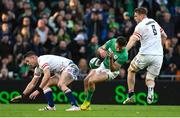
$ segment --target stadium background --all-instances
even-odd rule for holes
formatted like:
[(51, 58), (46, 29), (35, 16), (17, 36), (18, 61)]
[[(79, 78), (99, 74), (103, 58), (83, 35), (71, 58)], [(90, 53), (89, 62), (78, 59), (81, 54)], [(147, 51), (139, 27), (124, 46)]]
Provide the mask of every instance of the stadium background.
[[(157, 93), (158, 98), (155, 104), (167, 104), (178, 105), (180, 104), (178, 100), (180, 96), (178, 93), (180, 86), (179, 79), (180, 81), (180, 42), (180, 31), (179, 26), (180, 22), (179, 18), (180, 10), (180, 0), (95, 0), (71, 0), (72, 2), (68, 0), (1, 0), (0, 3), (0, 78), (0, 103), (9, 103), (9, 100), (16, 95), (21, 94), (28, 82), (31, 80), (33, 71), (28, 66), (24, 64), (24, 60), (22, 60), (22, 56), (29, 50), (35, 51), (38, 55), (49, 54), (53, 54), (63, 56), (71, 59), (80, 67), (80, 76), (79, 74), (80, 81), (76, 82), (71, 85), (72, 88), (78, 95), (83, 92), (83, 85), (82, 81), (89, 71), (88, 62), (92, 57), (96, 56), (95, 52), (98, 47), (111, 38), (122, 35), (128, 38), (132, 33), (136, 24), (133, 18), (133, 12), (134, 8), (142, 6), (146, 7), (149, 11), (148, 16), (154, 18), (161, 26), (164, 29), (168, 36), (164, 46), (164, 61), (160, 76), (156, 79), (157, 85), (155, 89)], [(131, 60), (137, 53), (140, 43), (129, 52), (129, 60), (120, 71), (120, 76), (115, 80), (111, 82), (105, 82), (99, 85), (94, 97), (94, 103), (103, 104), (122, 104), (122, 101), (126, 95), (127, 89), (126, 79), (127, 77), (127, 69)], [(141, 71), (137, 76), (137, 90), (140, 95), (140, 102), (136, 103), (146, 105), (145, 99), (146, 93), (146, 89), (144, 85), (145, 72)], [(44, 103), (43, 97), (39, 97), (38, 101), (33, 101), (35, 103)], [(56, 101), (58, 103), (67, 103), (66, 98), (61, 99)], [(61, 93), (54, 90), (56, 97)], [(83, 96), (77, 101), (82, 104)], [(101, 97), (106, 98), (102, 101)], [(28, 102), (33, 102), (31, 101), (25, 101)]]

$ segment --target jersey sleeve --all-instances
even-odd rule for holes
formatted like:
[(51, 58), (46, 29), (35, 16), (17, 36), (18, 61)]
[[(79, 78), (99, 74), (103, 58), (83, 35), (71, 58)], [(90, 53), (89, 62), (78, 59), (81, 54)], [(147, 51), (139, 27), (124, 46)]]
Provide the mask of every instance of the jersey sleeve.
[(39, 64), (39, 68), (43, 70), (47, 69), (48, 67), (49, 69), (49, 65), (47, 61), (43, 58), (39, 58), (38, 62)]
[(139, 40), (141, 39), (142, 35), (142, 29), (139, 24), (135, 27), (135, 29), (133, 35), (134, 36)]
[(36, 67), (34, 71), (34, 76), (35, 78), (39, 78), (41, 76), (41, 72), (42, 73), (40, 68)]

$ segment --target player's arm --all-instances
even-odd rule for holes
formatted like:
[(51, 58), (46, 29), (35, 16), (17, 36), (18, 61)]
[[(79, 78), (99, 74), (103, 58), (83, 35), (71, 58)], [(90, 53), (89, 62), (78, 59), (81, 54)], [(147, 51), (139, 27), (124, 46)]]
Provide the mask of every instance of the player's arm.
[(139, 40), (137, 36), (133, 34), (130, 38), (126, 46), (127, 51), (129, 51), (135, 44), (138, 40)]
[(106, 48), (105, 43), (103, 46), (99, 47), (97, 51), (98, 55), (102, 58), (105, 58), (106, 56), (106, 50), (105, 46)]
[(112, 53), (109, 54), (110, 64), (110, 68), (111, 72), (113, 72), (121, 68), (121, 65), (116, 62), (113, 58), (114, 54)]
[(166, 44), (165, 43), (166, 38), (167, 40), (167, 35), (163, 29), (161, 27), (161, 33), (162, 45)]
[(39, 88), (43, 89), (46, 85), (48, 82), (51, 75), (50, 72), (49, 67), (48, 67), (43, 70), (44, 74), (43, 78), (40, 84)]
[(105, 43), (105, 44), (98, 48), (98, 54), (99, 54), (101, 58), (105, 58), (107, 54), (107, 52), (112, 43), (112, 39), (108, 41)]
[(37, 84), (39, 80), (40, 77), (34, 76), (30, 83), (29, 83), (23, 92), (23, 95), (26, 96), (30, 94)]
[(25, 89), (21, 95), (17, 96), (10, 101), (12, 102), (18, 102), (25, 98), (26, 97), (30, 94), (37, 84), (39, 80), (39, 78), (41, 77), (37, 76), (34, 75), (33, 79), (32, 79), (28, 85), (27, 85)]
[(35, 91), (32, 93), (31, 94), (29, 97), (30, 99), (34, 99), (41, 93), (43, 93), (43, 89), (47, 84), (49, 80), (50, 76), (50, 71), (48, 65), (47, 67), (43, 69), (43, 71), (44, 75), (42, 80), (39, 86), (36, 91)]

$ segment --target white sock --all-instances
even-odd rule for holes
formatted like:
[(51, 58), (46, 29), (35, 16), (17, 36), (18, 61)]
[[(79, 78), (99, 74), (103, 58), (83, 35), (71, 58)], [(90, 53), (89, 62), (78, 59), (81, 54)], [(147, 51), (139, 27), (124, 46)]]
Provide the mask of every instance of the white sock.
[(148, 95), (153, 95), (154, 93), (154, 87), (150, 86), (148, 86)]

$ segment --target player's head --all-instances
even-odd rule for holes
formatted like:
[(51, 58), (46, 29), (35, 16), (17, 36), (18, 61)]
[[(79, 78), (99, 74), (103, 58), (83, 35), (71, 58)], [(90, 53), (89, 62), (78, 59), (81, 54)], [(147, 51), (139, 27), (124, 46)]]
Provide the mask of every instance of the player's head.
[(137, 23), (141, 22), (145, 17), (147, 17), (148, 10), (146, 8), (142, 7), (138, 8), (137, 7), (134, 11), (134, 18)]
[(118, 38), (117, 36), (116, 45), (116, 49), (117, 51), (121, 51), (122, 48), (126, 46), (127, 41), (125, 37), (121, 36), (119, 36)]
[(37, 66), (37, 56), (35, 52), (31, 51), (27, 52), (24, 56), (25, 63), (33, 67), (33, 68)]

